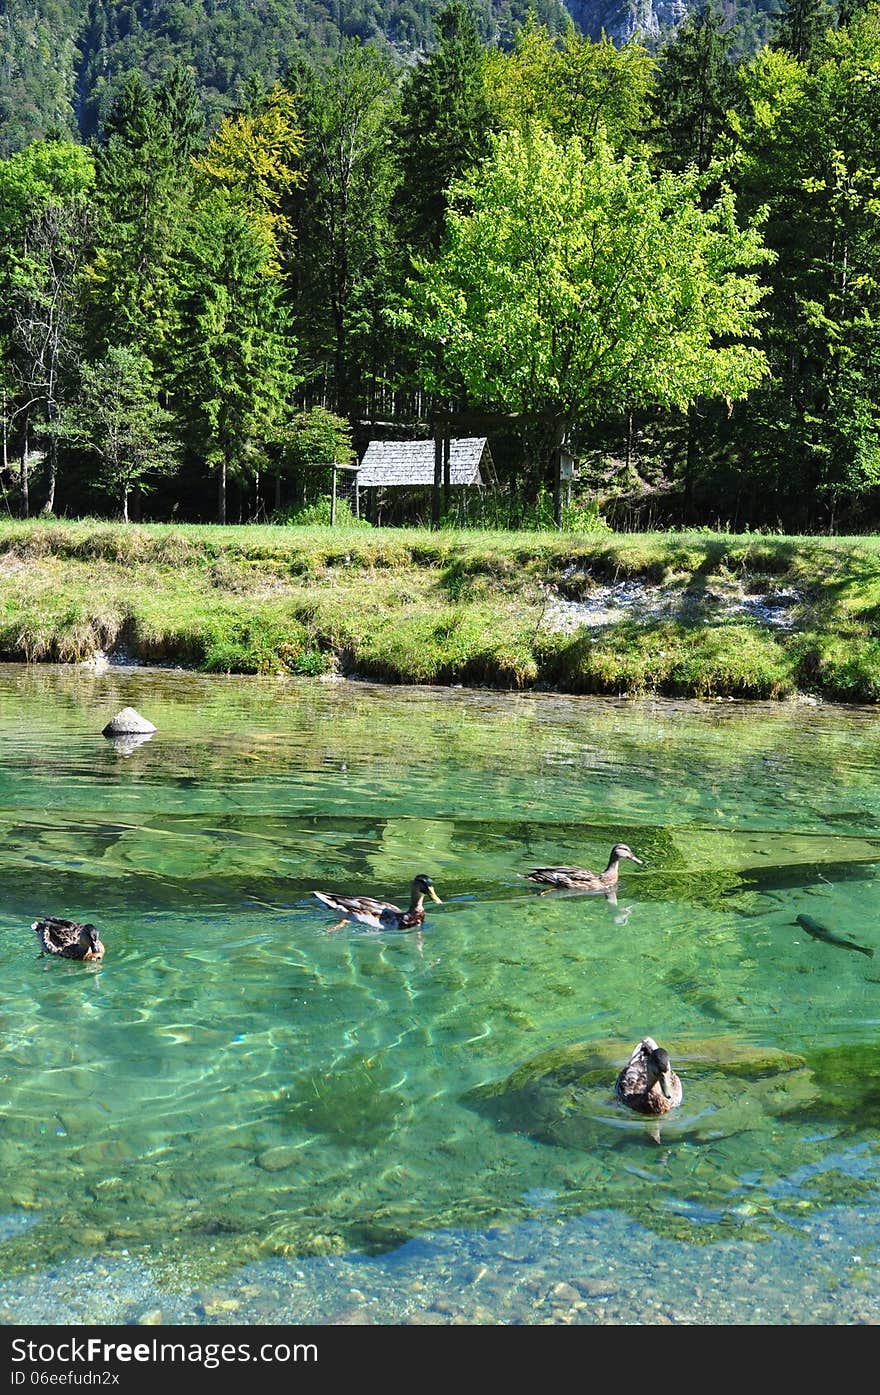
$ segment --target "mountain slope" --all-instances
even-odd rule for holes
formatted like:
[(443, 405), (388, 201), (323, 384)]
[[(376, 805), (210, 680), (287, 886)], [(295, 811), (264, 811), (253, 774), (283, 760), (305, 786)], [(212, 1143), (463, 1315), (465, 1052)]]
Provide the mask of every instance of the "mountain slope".
[[(176, 56), (195, 69), (211, 126), (236, 105), (246, 82), (255, 77), (269, 83), (285, 71), (289, 55), (296, 48), (312, 51), (337, 47), (342, 36), (392, 47), (405, 61), (434, 43), (434, 18), (446, 0), (0, 0), (0, 155), (7, 155), (53, 126), (89, 137), (101, 123), (121, 75), (135, 67), (154, 79), (162, 75)], [(563, 29), (567, 16), (560, 0), (474, 0), (481, 33), (486, 41), (508, 43), (531, 7), (551, 30)]]

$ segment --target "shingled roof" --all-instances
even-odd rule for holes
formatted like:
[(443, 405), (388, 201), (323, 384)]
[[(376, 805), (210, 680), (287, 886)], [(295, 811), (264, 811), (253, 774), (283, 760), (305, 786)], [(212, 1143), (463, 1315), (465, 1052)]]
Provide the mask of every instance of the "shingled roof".
[[(358, 487), (434, 485), (435, 447), (433, 439), (416, 441), (371, 441), (361, 461), (357, 479)], [(480, 472), (480, 464), (488, 457), (491, 471), (491, 460), (486, 437), (454, 438), (450, 443), (450, 484), (455, 485), (481, 485), (485, 482)]]

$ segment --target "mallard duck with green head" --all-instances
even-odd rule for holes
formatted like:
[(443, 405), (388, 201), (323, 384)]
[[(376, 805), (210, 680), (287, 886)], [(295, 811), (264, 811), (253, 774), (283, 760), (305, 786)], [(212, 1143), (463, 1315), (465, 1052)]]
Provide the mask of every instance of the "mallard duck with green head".
[(378, 930), (406, 930), (418, 928), (425, 919), (424, 900), (426, 895), (438, 904), (442, 903), (434, 888), (432, 880), (429, 876), (421, 874), (415, 877), (411, 885), (409, 907), (404, 909), (390, 902), (378, 900), (367, 896), (347, 896), (317, 891), (312, 892), (319, 900), (332, 909), (342, 914), (342, 920), (327, 929), (334, 931), (340, 929), (351, 919)]

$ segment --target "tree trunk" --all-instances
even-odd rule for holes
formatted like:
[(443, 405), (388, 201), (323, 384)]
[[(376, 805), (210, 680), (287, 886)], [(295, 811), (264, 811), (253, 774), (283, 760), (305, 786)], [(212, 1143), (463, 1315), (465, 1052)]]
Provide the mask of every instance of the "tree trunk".
[(129, 491), (126, 487), (123, 492), (122, 501), (122, 518), (125, 523), (129, 522), (128, 502), (129, 498)]
[(47, 454), (48, 466), (48, 490), (47, 497), (42, 510), (43, 514), (50, 514), (54, 512), (54, 505), (56, 488), (57, 468), (57, 439), (53, 434), (50, 438), (49, 450)]
[(687, 432), (683, 498), (682, 503), (683, 520), (685, 524), (690, 523), (693, 507), (693, 494), (698, 455), (698, 425), (696, 404), (692, 403), (687, 410)]
[(219, 473), (218, 521), (221, 525), (225, 525), (226, 521), (226, 458), (224, 453), (221, 463)]
[(21, 517), (29, 518), (28, 454), (29, 450), (29, 438), (28, 425), (26, 419), (24, 430), (20, 461)]

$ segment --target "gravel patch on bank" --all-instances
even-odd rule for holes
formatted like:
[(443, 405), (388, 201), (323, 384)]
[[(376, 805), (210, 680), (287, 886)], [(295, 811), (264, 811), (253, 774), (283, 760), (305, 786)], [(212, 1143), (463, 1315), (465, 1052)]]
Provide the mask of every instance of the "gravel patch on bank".
[[(552, 632), (572, 633), (579, 628), (601, 629), (627, 619), (645, 622), (668, 620), (689, 624), (750, 620), (768, 628), (785, 631), (795, 628), (796, 609), (804, 600), (796, 590), (776, 590), (749, 593), (737, 584), (719, 584), (704, 588), (659, 587), (637, 578), (594, 587), (580, 599), (568, 599), (555, 593), (550, 598), (543, 617), (544, 628)], [(565, 578), (569, 584), (577, 579), (573, 572)]]

